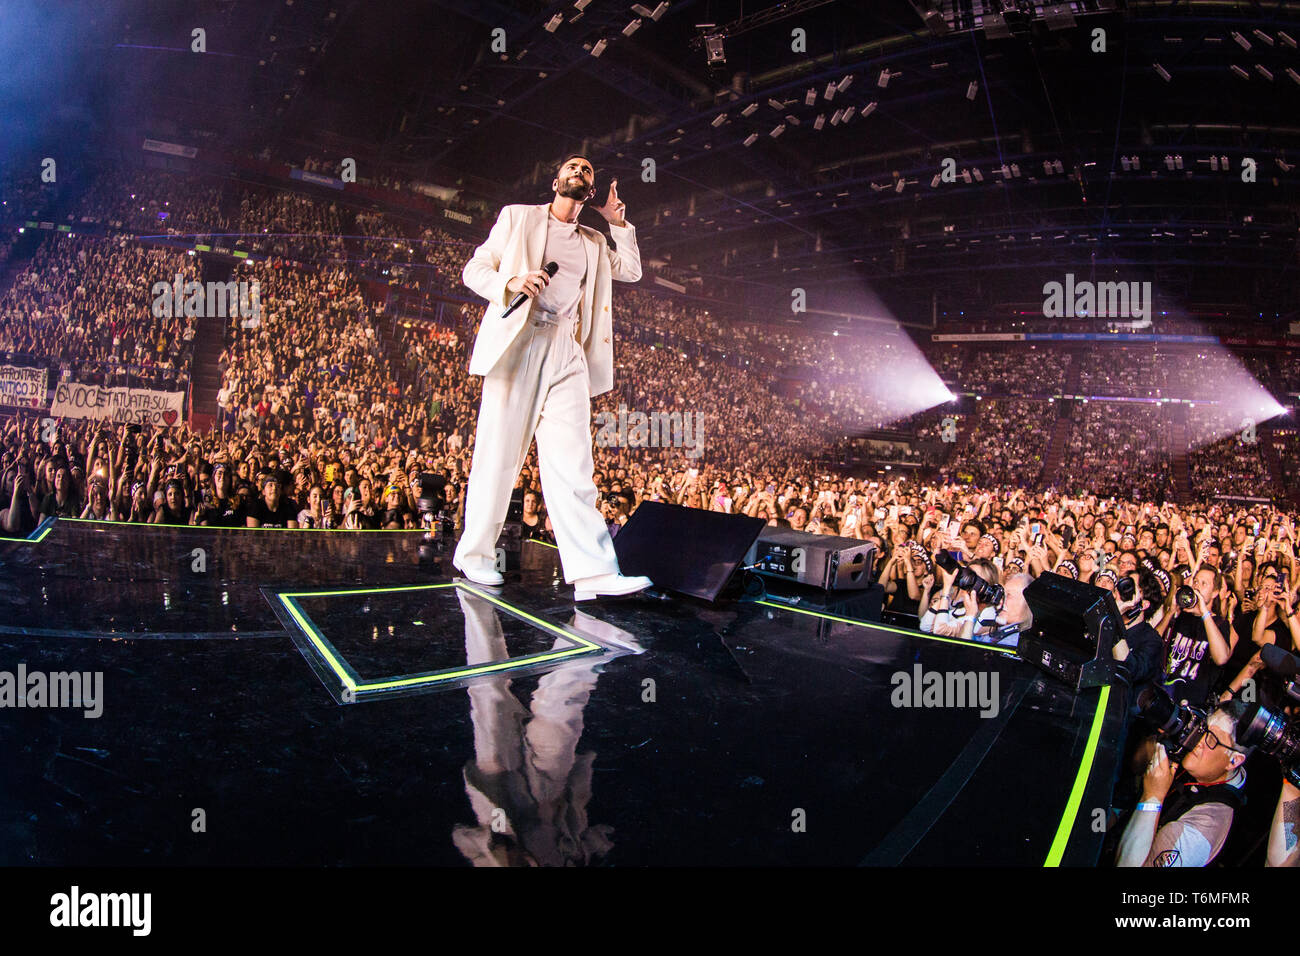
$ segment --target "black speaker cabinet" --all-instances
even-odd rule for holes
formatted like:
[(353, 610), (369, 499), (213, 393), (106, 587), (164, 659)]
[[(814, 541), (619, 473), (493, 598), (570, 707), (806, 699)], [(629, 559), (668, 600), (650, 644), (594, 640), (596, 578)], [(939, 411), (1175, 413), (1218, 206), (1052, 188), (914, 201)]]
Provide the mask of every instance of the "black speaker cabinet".
[(1113, 683), (1116, 679), (1117, 667), (1112, 655), (1113, 646), (1125, 633), (1124, 623), (1110, 591), (1049, 572), (1041, 575), (1026, 588), (1024, 594), (1033, 616), (1032, 626), (1021, 634), (1017, 652), (1020, 658), (1038, 667), (1077, 690)]

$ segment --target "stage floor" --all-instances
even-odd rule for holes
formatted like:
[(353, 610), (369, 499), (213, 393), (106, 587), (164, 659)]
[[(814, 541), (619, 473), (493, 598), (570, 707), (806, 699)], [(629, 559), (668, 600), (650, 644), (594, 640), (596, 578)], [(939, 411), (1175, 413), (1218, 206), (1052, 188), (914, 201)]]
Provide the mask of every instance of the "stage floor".
[[(529, 542), (499, 595), (419, 568), (419, 533), (274, 531), (118, 526), (65, 520), (40, 528), (32, 540), (0, 540), (0, 675), (76, 673), (103, 676), (95, 707), (19, 707), (0, 696), (0, 865), (274, 864), (743, 865), (1093, 865), (1101, 846), (1095, 811), (1109, 806), (1124, 695), (1094, 690), (1076, 696), (1005, 652), (864, 623), (852, 599), (824, 611), (749, 599), (713, 604), (648, 595), (574, 606), (554, 548)], [(970, 672), (997, 689), (997, 706), (898, 706), (900, 675), (917, 678), (918, 672)]]

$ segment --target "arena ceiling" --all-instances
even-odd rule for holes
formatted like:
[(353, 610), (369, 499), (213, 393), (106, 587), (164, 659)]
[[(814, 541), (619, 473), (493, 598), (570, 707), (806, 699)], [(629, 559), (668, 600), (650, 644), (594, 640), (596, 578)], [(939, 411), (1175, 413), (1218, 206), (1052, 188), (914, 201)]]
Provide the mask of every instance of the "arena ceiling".
[[(979, 0), (787, 0), (781, 3), (728, 0), (505, 2), (498, 0), (390, 0), (130, 1), (98, 8), (89, 22), (68, 28), (82, 58), (62, 94), (84, 100), (103, 131), (123, 115), (161, 128), (289, 157), (324, 151), (392, 164), (414, 176), (456, 181), (496, 202), (541, 201), (561, 155), (580, 148), (619, 182), (646, 256), (748, 301), (784, 301), (795, 284), (859, 299), (873, 291), (899, 317), (926, 318), (933, 300), (942, 309), (1034, 300), (1045, 282), (1066, 274), (1151, 280), (1182, 306), (1226, 301), (1295, 319), (1299, 259), (1296, 181), (1300, 160), (1300, 9), (1289, 3), (1085, 1), (1057, 4)], [(190, 31), (206, 28), (208, 56), (190, 54)], [(1253, 160), (1255, 182), (1243, 182), (1244, 161)]]

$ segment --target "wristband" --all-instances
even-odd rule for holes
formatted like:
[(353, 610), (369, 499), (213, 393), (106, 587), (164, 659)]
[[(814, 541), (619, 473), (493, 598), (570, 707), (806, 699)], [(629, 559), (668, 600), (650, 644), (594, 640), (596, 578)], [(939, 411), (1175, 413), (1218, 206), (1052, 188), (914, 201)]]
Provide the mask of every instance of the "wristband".
[(1157, 801), (1152, 801), (1150, 802), (1142, 802), (1138, 804), (1136, 808), (1138, 812), (1145, 811), (1159, 812), (1163, 805)]

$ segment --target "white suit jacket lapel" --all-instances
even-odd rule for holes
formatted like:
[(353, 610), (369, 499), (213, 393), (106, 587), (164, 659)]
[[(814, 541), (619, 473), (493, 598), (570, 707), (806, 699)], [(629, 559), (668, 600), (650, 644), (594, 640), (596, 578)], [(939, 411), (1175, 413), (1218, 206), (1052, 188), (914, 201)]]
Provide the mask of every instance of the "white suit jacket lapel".
[(598, 258), (600, 253), (598, 242), (603, 243), (603, 237), (598, 232), (594, 239), (584, 228), (582, 232), (587, 265), (586, 282), (583, 292), (583, 306), (580, 313), (580, 322), (578, 339), (580, 343), (585, 340), (593, 308), (593, 302), (597, 281)]

